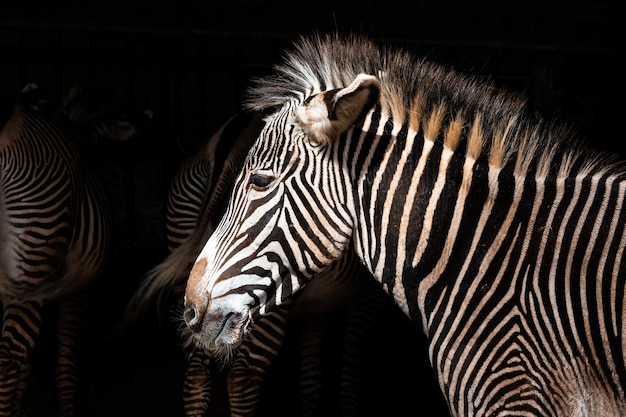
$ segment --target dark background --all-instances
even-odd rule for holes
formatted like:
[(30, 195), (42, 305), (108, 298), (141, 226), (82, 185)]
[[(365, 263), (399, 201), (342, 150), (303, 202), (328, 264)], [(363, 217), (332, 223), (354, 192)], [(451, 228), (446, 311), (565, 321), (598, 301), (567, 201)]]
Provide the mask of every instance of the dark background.
[[(534, 110), (573, 123), (596, 147), (624, 154), (624, 133), (626, 80), (624, 76), (626, 7), (622, 1), (471, 1), (453, 0), (427, 1), (359, 1), (342, 3), (333, 1), (220, 1), (20, 0), (0, 3), (0, 100), (10, 103), (26, 83), (35, 82), (48, 89), (57, 102), (72, 84), (80, 81), (100, 90), (120, 109), (131, 111), (151, 110), (155, 115), (151, 127), (138, 141), (104, 152), (113, 183), (111, 199), (115, 206), (115, 243), (111, 267), (99, 291), (89, 328), (85, 356), (84, 398), (89, 416), (181, 416), (179, 406), (182, 360), (172, 326), (149, 320), (124, 335), (111, 336), (124, 304), (143, 273), (164, 257), (163, 203), (171, 175), (185, 157), (191, 154), (211, 131), (239, 109), (241, 95), (251, 77), (267, 73), (298, 35), (332, 31), (364, 33), (391, 42), (461, 71), (489, 76), (500, 86), (526, 93)], [(372, 414), (417, 415), (433, 397), (419, 387), (425, 353), (409, 354), (423, 347), (419, 334), (399, 316), (401, 323), (377, 330), (375, 343), (367, 347), (376, 353), (366, 381), (368, 406)], [(270, 377), (270, 389), (263, 410), (273, 410), (275, 415), (297, 415), (293, 407), (293, 360), (287, 353)], [(55, 416), (50, 374), (41, 372), (28, 399), (27, 416)], [(41, 360), (50, 359), (51, 349), (40, 347)]]

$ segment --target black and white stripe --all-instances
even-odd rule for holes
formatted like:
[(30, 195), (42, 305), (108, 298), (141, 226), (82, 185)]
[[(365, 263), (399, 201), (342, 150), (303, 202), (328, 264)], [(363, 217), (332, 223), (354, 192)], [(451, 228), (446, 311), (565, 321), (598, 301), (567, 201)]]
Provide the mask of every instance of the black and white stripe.
[(290, 299), (314, 273), (323, 270), (352, 243), (362, 261), (409, 317), (421, 325), (429, 340), (431, 362), (453, 416), (542, 415), (620, 415), (626, 413), (626, 372), (623, 324), (626, 318), (626, 281), (621, 263), (626, 242), (623, 196), (626, 180), (622, 163), (585, 147), (568, 127), (534, 118), (520, 99), (488, 83), (413, 57), (408, 53), (355, 36), (343, 38), (332, 36), (303, 38), (273, 75), (259, 80), (250, 91), (249, 109), (277, 108), (253, 147), (235, 186), (226, 214), (196, 261), (186, 288), (186, 321), (198, 343), (226, 346), (238, 343), (250, 323)]

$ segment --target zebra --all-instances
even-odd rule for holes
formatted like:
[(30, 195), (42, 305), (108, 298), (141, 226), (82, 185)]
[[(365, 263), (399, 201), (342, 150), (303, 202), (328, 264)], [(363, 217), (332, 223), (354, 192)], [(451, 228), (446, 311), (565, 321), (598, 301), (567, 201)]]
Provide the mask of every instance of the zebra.
[[(215, 357), (207, 350), (185, 342), (185, 330), (181, 336), (186, 362), (182, 399), (184, 416), (206, 416), (218, 406), (212, 392), (215, 368), (225, 367), (229, 411), (231, 416), (249, 416), (257, 414), (264, 389), (265, 375), (282, 349), (288, 329), (299, 329), (300, 367), (299, 379), (302, 415), (316, 415), (322, 396), (321, 346), (330, 318), (339, 310), (345, 312), (347, 323), (343, 359), (339, 405), (343, 416), (362, 415), (358, 400), (361, 393), (360, 380), (365, 371), (363, 355), (367, 353), (368, 337), (374, 337), (381, 316), (393, 308), (375, 281), (354, 258), (346, 255), (334, 269), (316, 279), (293, 305), (275, 312), (256, 323), (250, 334), (236, 350), (229, 353), (230, 358)], [(245, 112), (237, 114), (225, 122), (198, 151), (185, 160), (172, 179), (166, 203), (166, 232), (168, 255), (165, 260), (148, 271), (129, 302), (125, 317), (135, 321), (146, 314), (150, 304), (165, 305), (178, 304), (171, 316), (179, 323), (185, 283), (193, 262), (224, 212), (228, 194), (250, 148), (264, 125), (262, 112)]]
[(90, 149), (99, 139), (125, 140), (137, 134), (134, 124), (119, 117), (96, 119), (102, 115), (82, 101), (86, 90), (78, 87), (70, 89), (60, 110), (53, 105), (42, 88), (32, 83), (24, 87), (10, 117), (0, 132), (0, 303), (3, 309), (2, 336), (0, 340), (0, 416), (14, 417), (20, 414), (24, 395), (33, 375), (33, 351), (49, 308), (58, 308), (56, 382), (60, 416), (77, 416), (79, 372), (77, 358), (79, 351), (79, 335), (94, 283), (103, 272), (108, 252), (110, 217), (104, 191), (95, 171)]
[(256, 320), (281, 306), (350, 246), (392, 299), (427, 336), (430, 364), (453, 416), (626, 416), (626, 294), (626, 275), (621, 264), (626, 244), (625, 167), (618, 157), (593, 148), (575, 128), (562, 120), (544, 118), (530, 110), (522, 94), (496, 87), (492, 81), (415, 56), (411, 51), (357, 34), (316, 34), (301, 37), (271, 75), (256, 79), (246, 92), (245, 107), (251, 110), (273, 109), (236, 182), (225, 214), (195, 262), (186, 285), (184, 318), (195, 344), (222, 350), (238, 344)]

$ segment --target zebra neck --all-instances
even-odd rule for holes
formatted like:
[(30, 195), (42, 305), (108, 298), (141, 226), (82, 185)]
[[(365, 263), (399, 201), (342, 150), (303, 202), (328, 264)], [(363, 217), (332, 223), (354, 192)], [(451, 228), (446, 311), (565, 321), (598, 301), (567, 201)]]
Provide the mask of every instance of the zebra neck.
[[(582, 218), (597, 224), (619, 215), (615, 210), (626, 185), (615, 181), (616, 177), (605, 171), (582, 173), (554, 170), (555, 175), (545, 177), (522, 173), (512, 163), (503, 167), (490, 165), (488, 157), (475, 160), (462, 151), (454, 151), (445, 147), (442, 142), (425, 139), (422, 132), (412, 132), (405, 126), (394, 126), (372, 117), (363, 127), (363, 131), (351, 136), (354, 160), (349, 164), (356, 204), (354, 208), (355, 224), (354, 242), (356, 252), (370, 271), (407, 315), (429, 327), (430, 315), (450, 288), (460, 292), (500, 278), (494, 265), (515, 264), (507, 274), (512, 287), (524, 271), (521, 264), (531, 251), (535, 256), (540, 249), (534, 242), (549, 245), (563, 240), (570, 230), (582, 230)], [(575, 211), (574, 207), (581, 197), (597, 210)], [(546, 226), (567, 217), (556, 230)]]

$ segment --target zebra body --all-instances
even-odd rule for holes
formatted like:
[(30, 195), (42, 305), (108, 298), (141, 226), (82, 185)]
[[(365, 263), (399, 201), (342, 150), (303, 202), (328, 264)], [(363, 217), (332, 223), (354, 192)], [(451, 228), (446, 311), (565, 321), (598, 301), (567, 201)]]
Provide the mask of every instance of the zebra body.
[[(211, 362), (225, 362), (230, 416), (251, 416), (257, 411), (263, 388), (266, 373), (281, 350), (290, 320), (303, 324), (300, 378), (303, 415), (316, 415), (321, 393), (321, 371), (319, 366), (321, 342), (331, 312), (344, 305), (350, 316), (344, 357), (350, 365), (344, 368), (340, 405), (343, 416), (359, 415), (360, 380), (363, 364), (357, 360), (366, 351), (363, 347), (377, 329), (379, 314), (371, 314), (390, 308), (380, 287), (352, 255), (347, 255), (332, 268), (315, 279), (293, 305), (285, 305), (256, 322), (240, 345), (226, 354), (227, 358), (211, 357), (212, 347), (185, 343), (186, 369), (183, 387), (183, 406), (186, 416), (206, 416), (211, 407), (212, 389)], [(185, 284), (191, 266), (222, 215), (235, 179), (251, 146), (263, 127), (262, 113), (240, 113), (230, 119), (213, 134), (206, 144), (180, 167), (172, 180), (166, 206), (166, 229), (169, 254), (164, 261), (150, 270), (128, 304), (136, 316), (143, 314), (151, 301), (164, 297), (170, 291), (181, 312)], [(183, 331), (183, 340), (187, 339), (187, 332)]]
[(623, 415), (626, 411), (626, 331), (625, 273), (621, 262), (626, 241), (626, 211), (622, 208), (626, 186), (624, 166), (613, 158), (590, 150), (574, 140), (574, 132), (562, 125), (532, 117), (523, 100), (488, 83), (415, 58), (411, 54), (355, 36), (343, 38), (332, 36), (303, 38), (273, 75), (259, 80), (249, 91), (249, 109), (276, 108), (249, 154), (235, 187), (225, 215), (195, 262), (186, 287), (185, 318), (198, 344), (237, 344), (254, 320), (281, 305), (352, 245), (361, 260), (403, 311), (423, 329), (429, 341), (429, 357), (453, 416), (534, 416)]
[[(49, 305), (58, 305), (58, 353), (56, 373), (60, 412), (63, 417), (76, 415), (78, 379), (77, 355), (79, 334), (93, 284), (103, 271), (108, 250), (110, 219), (103, 187), (93, 169), (92, 159), (88, 154), (89, 142), (98, 139), (105, 131), (86, 130), (83, 121), (71, 120), (61, 111), (56, 111), (41, 105), (43, 99), (16, 105), (0, 134), (0, 299), (4, 314), (0, 350), (0, 416), (20, 416), (21, 400), (30, 380), (32, 355), (42, 325), (44, 308)], [(24, 90), (24, 97), (36, 91), (37, 86), (29, 85)], [(135, 134), (131, 131), (107, 131), (113, 134)], [(63, 109), (68, 110), (79, 103), (72, 103)]]

